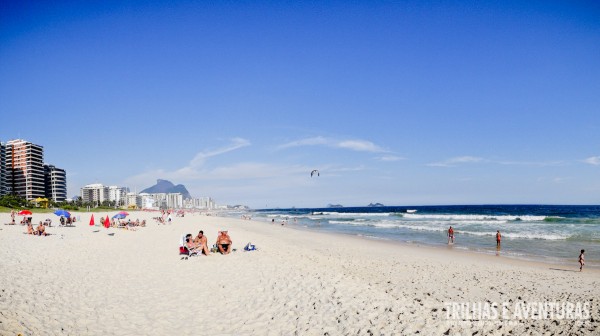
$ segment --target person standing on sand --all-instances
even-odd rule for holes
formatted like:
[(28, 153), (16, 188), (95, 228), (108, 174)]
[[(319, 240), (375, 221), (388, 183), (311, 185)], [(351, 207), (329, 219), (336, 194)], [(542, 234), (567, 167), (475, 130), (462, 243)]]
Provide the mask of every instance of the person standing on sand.
[(499, 230), (497, 230), (496, 239), (497, 244), (497, 248), (500, 248), (501, 244), (501, 234)]
[(451, 225), (448, 231), (448, 244), (452, 243), (453, 245), (454, 243), (454, 231)]
[(580, 272), (582, 271), (584, 264), (585, 266), (584, 255), (585, 251), (586, 250), (582, 249), (580, 254), (579, 257), (580, 268)]

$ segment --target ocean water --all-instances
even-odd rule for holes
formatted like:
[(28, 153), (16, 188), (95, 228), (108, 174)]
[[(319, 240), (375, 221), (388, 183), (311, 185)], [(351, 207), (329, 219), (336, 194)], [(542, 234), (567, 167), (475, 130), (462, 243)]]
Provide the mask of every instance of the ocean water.
[[(556, 263), (577, 265), (578, 256), (581, 249), (586, 249), (586, 267), (600, 267), (600, 206), (548, 205), (455, 205), (453, 206), (402, 206), (284, 209), (271, 209), (255, 210), (251, 212), (252, 219), (321, 231), (325, 231), (426, 245), (439, 246), (447, 246), (447, 229), (452, 226), (455, 233), (455, 243), (451, 248), (470, 250), (483, 253), (496, 254), (517, 258), (539, 260)], [(496, 249), (495, 234), (498, 229), (503, 234), (501, 250)]]

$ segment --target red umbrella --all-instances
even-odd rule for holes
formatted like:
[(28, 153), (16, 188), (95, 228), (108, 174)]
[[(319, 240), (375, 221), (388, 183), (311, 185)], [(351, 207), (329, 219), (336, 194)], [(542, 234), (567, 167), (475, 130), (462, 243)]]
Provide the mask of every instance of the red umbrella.
[(127, 216), (130, 214), (125, 211), (121, 211), (120, 213), (119, 211), (119, 214), (123, 214), (123, 215)]
[(89, 224), (90, 226), (94, 226), (95, 224), (94, 220), (94, 216), (93, 213)]
[(28, 210), (22, 210), (18, 212), (18, 215), (25, 216), (32, 215), (32, 212)]
[(104, 226), (108, 229), (110, 226), (110, 221), (108, 215), (107, 215), (104, 222)]

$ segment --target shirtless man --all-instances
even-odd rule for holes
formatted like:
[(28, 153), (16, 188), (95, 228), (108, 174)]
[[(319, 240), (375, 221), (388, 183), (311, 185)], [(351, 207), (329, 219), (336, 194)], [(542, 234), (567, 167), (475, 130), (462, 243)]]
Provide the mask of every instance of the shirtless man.
[(35, 232), (31, 223), (28, 223), (27, 226), (27, 234), (31, 234), (34, 235), (38, 233), (36, 232)]
[(227, 232), (228, 231), (221, 231), (218, 236), (217, 239), (216, 244), (221, 254), (229, 254), (231, 251), (232, 245), (232, 241), (230, 237)]
[(197, 236), (194, 240), (194, 241), (197, 245), (197, 249), (201, 251), (203, 253), (208, 256), (209, 255), (209, 251), (207, 245), (207, 239), (204, 235), (202, 230), (200, 230)]
[(37, 234), (41, 236), (45, 236), (48, 234), (45, 231), (45, 227), (42, 222), (40, 222), (38, 227), (37, 228)]

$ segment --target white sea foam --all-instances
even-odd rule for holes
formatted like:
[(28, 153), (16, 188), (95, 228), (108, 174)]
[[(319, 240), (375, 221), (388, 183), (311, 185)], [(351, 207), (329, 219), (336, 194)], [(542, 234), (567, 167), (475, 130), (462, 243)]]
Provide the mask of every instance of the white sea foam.
[(383, 217), (390, 216), (391, 213), (353, 213), (333, 212), (324, 212), (321, 214), (329, 216), (351, 217)]
[(409, 219), (422, 220), (433, 219), (453, 221), (488, 221), (492, 220), (515, 221), (519, 220), (522, 221), (543, 221), (547, 216), (536, 216), (526, 215), (522, 216), (510, 215), (477, 215), (467, 214), (461, 215), (439, 214), (441, 215), (433, 214), (406, 214), (402, 217)]

